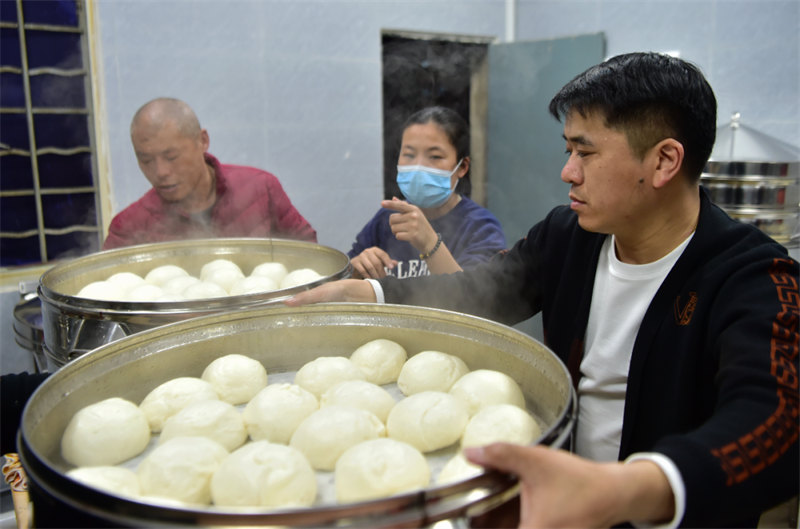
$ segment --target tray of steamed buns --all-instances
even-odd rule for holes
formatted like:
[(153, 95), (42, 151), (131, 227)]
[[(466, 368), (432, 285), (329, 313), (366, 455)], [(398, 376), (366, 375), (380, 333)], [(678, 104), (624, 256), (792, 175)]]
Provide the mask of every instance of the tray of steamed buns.
[(116, 523), (155, 524), (167, 520), (176, 524), (227, 525), (234, 524), (370, 526), (425, 525), (441, 519), (474, 515), (516, 494), (516, 482), (512, 477), (472, 466), (462, 455), (461, 448), (501, 441), (562, 447), (569, 437), (574, 419), (574, 396), (566, 368), (545, 346), (527, 335), (494, 322), (449, 311), (406, 306), (337, 303), (303, 307), (267, 306), (197, 318), (138, 333), (94, 350), (56, 372), (33, 395), (23, 415), (20, 455), (31, 479), (77, 509), (107, 505), (101, 516)]
[(275, 239), (240, 238), (219, 238), (145, 244), (95, 253), (58, 264), (40, 276), (38, 293), (42, 309), (45, 353), (53, 371), (86, 352), (124, 336), (169, 323), (218, 312), (263, 304), (275, 303), (299, 291), (328, 281), (350, 277), (351, 269), (347, 255), (335, 249), (309, 242)]
[(314, 243), (277, 239), (223, 238), (176, 241), (139, 245), (96, 253), (56, 265), (41, 277), (40, 286), (45, 297), (68, 298), (77, 306), (118, 306), (135, 311), (143, 303), (150, 309), (165, 310), (181, 302), (216, 306), (239, 305), (247, 301), (241, 296), (280, 297), (324, 281), (349, 276), (349, 260), (345, 254), (334, 249)]

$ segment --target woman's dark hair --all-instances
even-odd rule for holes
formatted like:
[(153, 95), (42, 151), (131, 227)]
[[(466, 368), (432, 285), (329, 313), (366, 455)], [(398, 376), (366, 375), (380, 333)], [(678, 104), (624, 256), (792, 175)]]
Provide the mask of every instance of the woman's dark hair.
[[(455, 111), (449, 108), (440, 106), (433, 106), (421, 109), (410, 116), (403, 125), (402, 133), (411, 125), (420, 124), (435, 123), (445, 132), (450, 142), (455, 148), (458, 161), (470, 155), (470, 131), (468, 123)], [(468, 171), (459, 181), (457, 188), (462, 195), (469, 197), (471, 192), (471, 184)]]
[(698, 181), (715, 142), (717, 105), (713, 90), (697, 67), (686, 61), (659, 53), (630, 53), (617, 56), (590, 68), (572, 80), (559, 91), (549, 104), (550, 113), (559, 120), (573, 110), (584, 116), (599, 111), (605, 118), (605, 126), (624, 132), (635, 155), (643, 158), (647, 150), (663, 139), (673, 138), (684, 146), (683, 168), (688, 176)]

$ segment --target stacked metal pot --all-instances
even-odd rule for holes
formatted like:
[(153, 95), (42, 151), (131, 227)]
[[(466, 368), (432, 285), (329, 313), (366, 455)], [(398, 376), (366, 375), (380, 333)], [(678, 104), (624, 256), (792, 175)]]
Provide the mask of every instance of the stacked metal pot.
[(756, 226), (777, 241), (790, 248), (800, 247), (800, 152), (794, 147), (744, 125), (740, 121), (740, 115), (735, 113), (729, 125), (718, 129), (716, 143), (711, 157), (701, 178), (701, 183), (707, 190), (711, 199), (732, 217)]
[(47, 371), (47, 363), (44, 351), (44, 334), (42, 326), (42, 318), (41, 303), (35, 291), (22, 292), (23, 285), (21, 285), (20, 301), (15, 305), (13, 312), (14, 316), (13, 329), (17, 345), (31, 353), (33, 361), (33, 371), (39, 373)]

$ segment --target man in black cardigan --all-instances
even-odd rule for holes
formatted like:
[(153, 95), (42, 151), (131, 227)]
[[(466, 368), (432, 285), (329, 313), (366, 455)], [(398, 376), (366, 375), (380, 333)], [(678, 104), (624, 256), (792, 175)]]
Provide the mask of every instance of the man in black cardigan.
[(287, 300), (288, 305), (332, 301), (384, 302), (422, 305), (467, 312), (512, 325), (541, 311), (546, 344), (567, 364), (580, 400), (573, 452), (498, 443), (465, 451), (472, 462), (517, 474), (521, 481), (521, 527), (605, 527), (627, 522), (695, 527), (754, 527), (762, 511), (798, 495), (798, 264), (784, 248), (756, 228), (733, 220), (711, 202), (700, 186), (700, 176), (715, 141), (717, 100), (701, 72), (687, 61), (653, 53), (634, 53), (614, 57), (584, 72), (562, 88), (550, 103), (550, 113), (563, 122), (567, 159), (560, 178), (569, 185), (569, 205), (556, 208), (511, 249), (469, 272), (412, 279), (347, 280), (328, 283)]

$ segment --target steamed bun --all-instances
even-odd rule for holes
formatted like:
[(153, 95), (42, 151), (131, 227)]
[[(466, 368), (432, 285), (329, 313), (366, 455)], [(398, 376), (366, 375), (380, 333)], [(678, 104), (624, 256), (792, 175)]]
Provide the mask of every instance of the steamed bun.
[(224, 447), (214, 440), (204, 437), (176, 437), (158, 446), (142, 459), (137, 469), (142, 495), (161, 497), (191, 504), (208, 505), (211, 500), (210, 484), (212, 476), (228, 453)]
[(179, 377), (163, 383), (152, 390), (142, 401), (139, 406), (147, 417), (152, 432), (160, 432), (166, 419), (191, 403), (206, 400), (217, 400), (218, 396), (212, 385), (207, 381), (194, 377)]
[(362, 380), (350, 380), (338, 383), (324, 392), (320, 400), (320, 407), (330, 405), (344, 405), (364, 409), (373, 413), (384, 423), (396, 401), (387, 390), (375, 384)]
[(246, 403), (267, 385), (268, 377), (266, 369), (259, 361), (241, 354), (229, 354), (213, 360), (206, 368), (200, 377), (210, 383), (218, 395), (220, 400), (236, 405)]
[(247, 277), (243, 277), (234, 282), (228, 291), (232, 295), (238, 295), (253, 294), (273, 291), (278, 289), (279, 287), (278, 283), (271, 278), (264, 276), (252, 275)]
[(432, 391), (425, 391), (410, 396), (399, 401), (390, 411), (387, 421), (387, 436), (408, 443), (423, 452), (430, 452), (450, 445), (459, 440), (469, 419), (467, 408), (462, 401), (447, 393)]
[(213, 503), (218, 506), (257, 506), (279, 508), (311, 506), (315, 500), (317, 491), (317, 484), (315, 472), (301, 452), (292, 447), (263, 441), (255, 441), (241, 447), (224, 458), (211, 479), (211, 492)]
[(389, 438), (380, 438), (362, 442), (346, 450), (336, 462), (334, 475), (336, 496), (338, 501), (343, 503), (361, 501), (389, 496), (423, 488), (430, 482), (430, 471), (427, 461), (421, 452), (409, 444)]
[(446, 462), (436, 479), (436, 484), (441, 485), (467, 479), (480, 474), (483, 472), (483, 467), (474, 464), (467, 460), (461, 451), (460, 451)]
[(281, 383), (269, 385), (257, 393), (247, 404), (242, 413), (243, 420), (251, 439), (255, 441), (264, 440), (274, 443), (287, 444), (300, 423), (308, 416), (319, 408), (318, 399), (312, 394), (296, 384)]
[(201, 280), (206, 281), (209, 275), (216, 270), (230, 270), (242, 273), (242, 271), (240, 267), (232, 261), (224, 258), (219, 258), (206, 263), (201, 267), (200, 276), (199, 276)]
[(473, 416), (466, 425), (461, 442), (462, 447), (482, 446), (497, 442), (504, 442), (522, 445), (528, 445), (540, 437), (542, 433), (538, 424), (528, 412), (514, 405), (508, 404), (498, 404), (484, 407)]
[(389, 339), (375, 339), (360, 346), (351, 354), (350, 358), (365, 374), (369, 382), (380, 385), (396, 382), (403, 366), (407, 359), (407, 351), (399, 344)]
[(348, 380), (365, 380), (366, 376), (363, 371), (348, 358), (339, 356), (319, 357), (305, 364), (296, 372), (294, 382), (319, 398), (328, 389), (340, 382)]
[(118, 285), (116, 285), (107, 281), (95, 281), (86, 285), (78, 292), (77, 297), (99, 300), (112, 301), (123, 301), (126, 296), (126, 290)]
[(80, 467), (68, 470), (66, 474), (77, 481), (89, 486), (119, 495), (135, 497), (140, 495), (140, 487), (138, 477), (134, 471), (124, 467), (116, 466), (93, 466), (89, 467)]
[(447, 392), (457, 380), (470, 370), (462, 359), (453, 355), (437, 351), (423, 351), (409, 358), (403, 366), (399, 374), (397, 382), (399, 389), (407, 396), (424, 391), (440, 391)]
[(486, 369), (479, 369), (466, 374), (456, 381), (450, 389), (449, 393), (465, 401), (472, 416), (485, 406), (496, 404), (512, 404), (525, 410), (525, 399), (521, 389), (514, 379), (502, 372)]
[(267, 277), (273, 280), (278, 285), (280, 285), (281, 281), (285, 278), (288, 273), (286, 266), (278, 262), (264, 262), (254, 267), (250, 275), (253, 276), (258, 276)]
[(161, 286), (164, 291), (169, 294), (182, 294), (191, 286), (202, 282), (199, 278), (192, 276), (178, 276), (166, 280)]
[(302, 421), (291, 437), (290, 446), (295, 447), (303, 453), (315, 469), (322, 470), (333, 470), (337, 460), (344, 451), (359, 442), (385, 436), (385, 428), (382, 422), (372, 413), (361, 409), (336, 405), (330, 405), (319, 409)]
[(126, 292), (137, 286), (144, 284), (146, 280), (137, 274), (130, 272), (117, 272), (108, 277), (107, 281), (122, 288)]
[(150, 440), (150, 428), (145, 414), (136, 404), (121, 398), (113, 397), (87, 406), (78, 411), (70, 420), (61, 439), (61, 449), (64, 459), (76, 466), (99, 466), (114, 465), (138, 455), (144, 451)]
[(215, 440), (229, 451), (233, 450), (244, 444), (247, 439), (247, 431), (240, 412), (236, 407), (220, 400), (205, 400), (189, 404), (167, 419), (164, 423), (159, 440), (159, 445), (173, 438), (198, 436), (205, 437)]
[(188, 272), (179, 266), (171, 264), (158, 266), (152, 269), (145, 275), (144, 279), (148, 283), (163, 287), (164, 284), (171, 279), (178, 277), (190, 277)]
[(218, 285), (224, 289), (226, 293), (229, 293), (234, 284), (246, 277), (244, 275), (239, 269), (227, 268), (222, 267), (209, 271), (202, 279), (207, 282), (214, 283)]
[(145, 283), (135, 286), (128, 291), (126, 299), (132, 302), (150, 302), (159, 301), (165, 294), (162, 288), (156, 285)]
[(188, 285), (182, 292), (183, 296), (188, 300), (203, 299), (223, 297), (227, 296), (228, 294), (226, 290), (218, 284), (208, 281), (201, 281)]
[(281, 289), (287, 289), (310, 283), (321, 279), (323, 276), (314, 270), (309, 268), (301, 268), (290, 272), (284, 277), (280, 284)]

